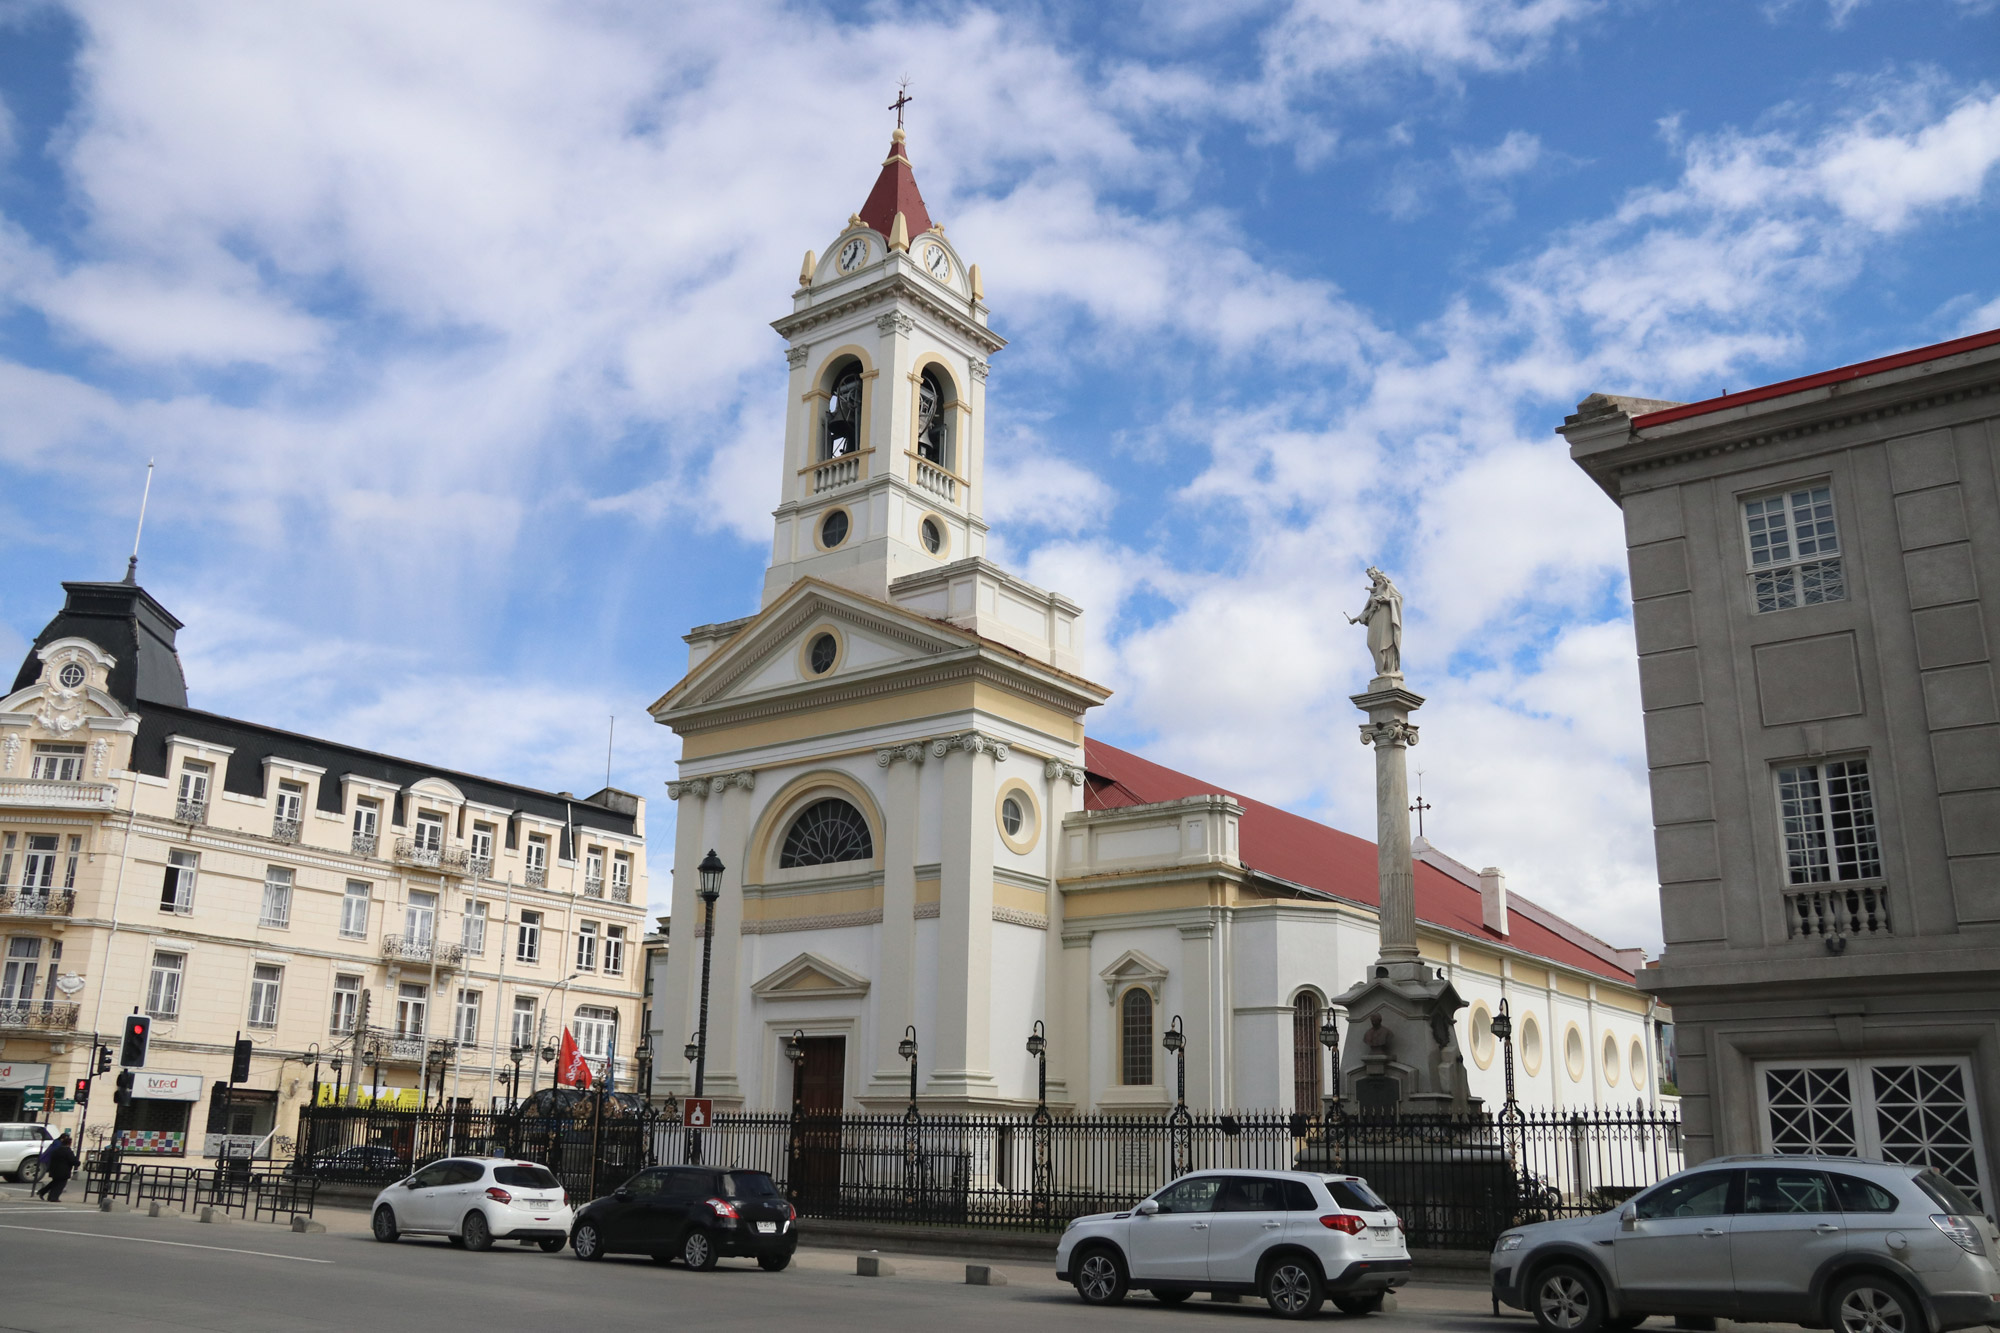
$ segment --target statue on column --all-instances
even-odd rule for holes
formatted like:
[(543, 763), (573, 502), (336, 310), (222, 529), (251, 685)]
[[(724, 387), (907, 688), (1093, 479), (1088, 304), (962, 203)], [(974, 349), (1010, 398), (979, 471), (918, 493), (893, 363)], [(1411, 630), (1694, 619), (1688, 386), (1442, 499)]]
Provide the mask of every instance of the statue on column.
[(1358, 616), (1347, 616), (1349, 623), (1367, 625), (1368, 645), (1373, 655), (1378, 677), (1399, 677), (1403, 597), (1389, 577), (1378, 568), (1371, 566), (1366, 571), (1371, 580), (1368, 599)]

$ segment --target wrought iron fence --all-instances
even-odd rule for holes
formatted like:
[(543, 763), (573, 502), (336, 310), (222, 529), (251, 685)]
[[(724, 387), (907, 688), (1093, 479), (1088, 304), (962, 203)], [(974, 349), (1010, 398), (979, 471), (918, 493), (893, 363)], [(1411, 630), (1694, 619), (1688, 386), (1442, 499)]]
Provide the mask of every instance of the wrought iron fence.
[(247, 1159), (232, 1160), (212, 1169), (136, 1163), (115, 1154), (95, 1151), (87, 1154), (82, 1176), (85, 1200), (110, 1198), (136, 1206), (155, 1204), (184, 1211), (212, 1208), (222, 1212), (241, 1214), (253, 1220), (284, 1220), (313, 1216), (319, 1181), (309, 1176), (254, 1170)]

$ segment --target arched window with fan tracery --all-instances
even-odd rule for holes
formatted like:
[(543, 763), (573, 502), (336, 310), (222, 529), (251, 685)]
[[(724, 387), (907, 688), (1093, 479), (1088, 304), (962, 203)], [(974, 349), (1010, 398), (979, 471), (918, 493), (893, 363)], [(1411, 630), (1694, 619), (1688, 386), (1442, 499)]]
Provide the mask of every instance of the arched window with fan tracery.
[(829, 797), (810, 804), (796, 816), (787, 832), (780, 852), (779, 865), (781, 869), (854, 861), (867, 861), (873, 858), (872, 836), (867, 821), (853, 805), (842, 799)]

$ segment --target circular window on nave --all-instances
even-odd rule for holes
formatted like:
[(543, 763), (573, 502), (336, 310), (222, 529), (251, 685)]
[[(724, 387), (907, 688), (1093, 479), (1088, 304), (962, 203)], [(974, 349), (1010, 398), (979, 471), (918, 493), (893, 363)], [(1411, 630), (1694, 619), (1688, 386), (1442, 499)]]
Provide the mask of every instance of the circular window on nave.
[(940, 553), (944, 544), (944, 534), (941, 526), (935, 519), (927, 518), (922, 522), (920, 530), (922, 543), (927, 552), (935, 555)]
[(808, 665), (814, 674), (825, 674), (835, 665), (838, 655), (838, 642), (831, 633), (821, 633), (813, 639), (808, 648)]
[(827, 514), (820, 529), (821, 545), (828, 549), (835, 548), (843, 544), (849, 532), (850, 520), (846, 511), (836, 509)]

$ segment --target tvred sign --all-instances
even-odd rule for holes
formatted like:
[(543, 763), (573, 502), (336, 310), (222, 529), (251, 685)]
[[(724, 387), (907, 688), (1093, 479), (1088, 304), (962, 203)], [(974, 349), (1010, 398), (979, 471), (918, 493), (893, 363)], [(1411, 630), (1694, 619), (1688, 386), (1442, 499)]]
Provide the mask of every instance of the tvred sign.
[(704, 1098), (690, 1098), (683, 1103), (683, 1126), (689, 1128), (705, 1128), (711, 1126), (713, 1118), (712, 1100)]

